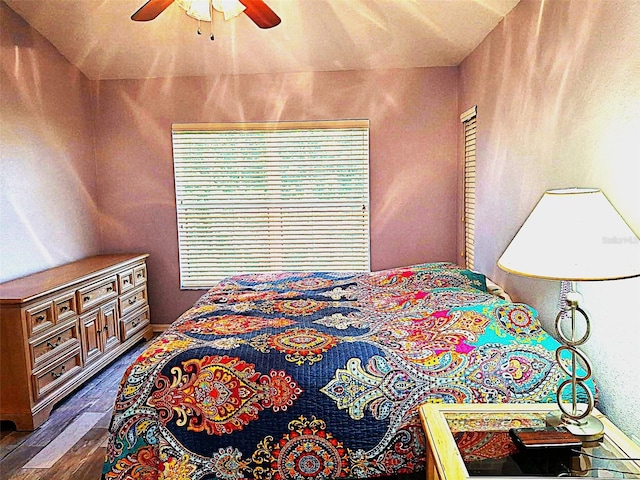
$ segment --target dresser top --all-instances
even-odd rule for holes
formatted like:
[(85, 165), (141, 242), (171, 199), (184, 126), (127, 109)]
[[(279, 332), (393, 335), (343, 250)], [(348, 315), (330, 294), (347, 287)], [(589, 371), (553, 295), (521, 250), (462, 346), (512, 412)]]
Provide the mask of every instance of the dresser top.
[(111, 271), (122, 268), (130, 263), (135, 263), (147, 258), (149, 254), (111, 254), (93, 256), (36, 273), (0, 284), (0, 304), (19, 304), (87, 280), (93, 276), (107, 274)]

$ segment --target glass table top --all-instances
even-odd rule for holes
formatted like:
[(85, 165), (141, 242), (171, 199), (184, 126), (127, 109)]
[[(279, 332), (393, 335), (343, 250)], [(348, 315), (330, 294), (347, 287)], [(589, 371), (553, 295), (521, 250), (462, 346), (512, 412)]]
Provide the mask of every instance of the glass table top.
[(630, 460), (608, 434), (600, 441), (583, 444), (581, 448), (568, 449), (520, 450), (509, 434), (509, 429), (525, 427), (546, 427), (546, 412), (464, 412), (450, 411), (443, 414), (470, 476), (516, 476), (608, 478), (631, 478), (640, 479), (640, 463)]

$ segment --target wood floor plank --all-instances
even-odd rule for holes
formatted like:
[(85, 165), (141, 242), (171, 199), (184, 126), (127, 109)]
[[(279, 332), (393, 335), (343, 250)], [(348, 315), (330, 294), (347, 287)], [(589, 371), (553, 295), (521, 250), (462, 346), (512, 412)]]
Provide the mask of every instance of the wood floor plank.
[[(46, 476), (46, 470), (31, 469), (27, 470), (21, 470), (13, 474), (9, 477), (7, 477), (7, 480), (42, 480), (44, 474)], [(99, 479), (99, 477), (95, 477), (93, 480)]]
[(95, 413), (85, 412), (77, 418), (50, 443), (25, 465), (24, 468), (51, 468), (62, 457), (68, 458), (68, 453), (77, 443), (81, 439), (86, 435), (100, 418), (101, 413)]
[[(107, 435), (105, 430), (104, 440), (100, 441), (99, 447), (92, 449), (86, 448), (78, 453), (80, 457), (76, 463), (76, 468), (72, 470), (70, 478), (81, 480), (96, 480), (100, 479), (106, 455), (106, 448), (101, 446), (106, 441)], [(66, 477), (62, 477), (55, 467), (47, 472), (47, 476), (43, 477), (43, 480), (58, 480)]]
[(39, 428), (33, 432), (24, 442), (26, 445), (37, 446), (46, 446), (57, 438), (56, 437), (86, 411), (91, 404), (86, 405), (73, 401), (68, 405), (64, 405), (59, 408), (54, 409), (48, 420)]
[(0, 440), (0, 460), (1, 460), (19, 446), (24, 443), (25, 439), (28, 437), (30, 432), (25, 432), (10, 431), (4, 432)]
[[(94, 399), (95, 400), (91, 407), (87, 411), (94, 412), (111, 412), (114, 406), (116, 394), (115, 391), (110, 395), (103, 394), (100, 398)], [(117, 387), (111, 387), (111, 390), (115, 389)]]
[(5, 457), (0, 463), (0, 478), (5, 479), (12, 479), (14, 474), (20, 470), (28, 461), (41, 451), (43, 447), (20, 445)]
[(79, 392), (78, 398), (94, 398), (100, 395), (110, 383), (110, 377), (117, 376), (116, 372), (120, 371), (120, 363), (115, 362), (105, 371), (98, 375), (88, 384), (83, 387), (82, 392)]
[(112, 414), (112, 410), (110, 410), (106, 412), (105, 411), (103, 416), (94, 426), (94, 428), (103, 428), (108, 429), (110, 424)]
[(100, 429), (94, 428), (90, 430), (67, 451), (65, 455), (47, 470), (46, 474), (42, 476), (43, 480), (56, 480), (65, 478), (72, 479), (81, 479), (86, 478), (82, 472), (98, 472), (91, 478), (98, 479), (105, 457), (105, 450), (100, 446), (108, 435), (107, 429)]

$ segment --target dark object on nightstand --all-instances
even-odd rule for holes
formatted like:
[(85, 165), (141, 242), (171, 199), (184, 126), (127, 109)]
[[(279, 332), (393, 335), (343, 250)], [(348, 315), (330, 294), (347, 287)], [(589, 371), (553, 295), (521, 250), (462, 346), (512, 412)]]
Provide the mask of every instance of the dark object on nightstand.
[(508, 431), (515, 444), (522, 450), (536, 450), (538, 451), (550, 449), (556, 450), (567, 449), (579, 449), (582, 444), (581, 440), (563, 427), (539, 427), (535, 428), (513, 428)]
[(582, 445), (581, 440), (563, 427), (539, 427), (535, 428), (513, 428), (508, 431), (519, 452), (511, 457), (523, 472), (534, 474), (555, 475), (570, 473), (571, 456), (577, 455)]

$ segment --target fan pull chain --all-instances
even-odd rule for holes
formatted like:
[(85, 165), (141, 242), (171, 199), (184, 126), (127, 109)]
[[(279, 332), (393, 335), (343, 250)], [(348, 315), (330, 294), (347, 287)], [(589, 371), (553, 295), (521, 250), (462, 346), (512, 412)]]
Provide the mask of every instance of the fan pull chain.
[[(213, 41), (214, 41), (213, 25), (213, 19), (210, 23), (210, 40)], [(197, 34), (200, 35), (202, 34), (201, 27), (201, 22), (202, 21), (198, 20)]]
[(213, 25), (214, 14), (213, 9), (213, 2), (211, 1), (209, 1), (210, 17), (211, 18), (210, 25), (210, 40), (213, 41), (214, 41)]

